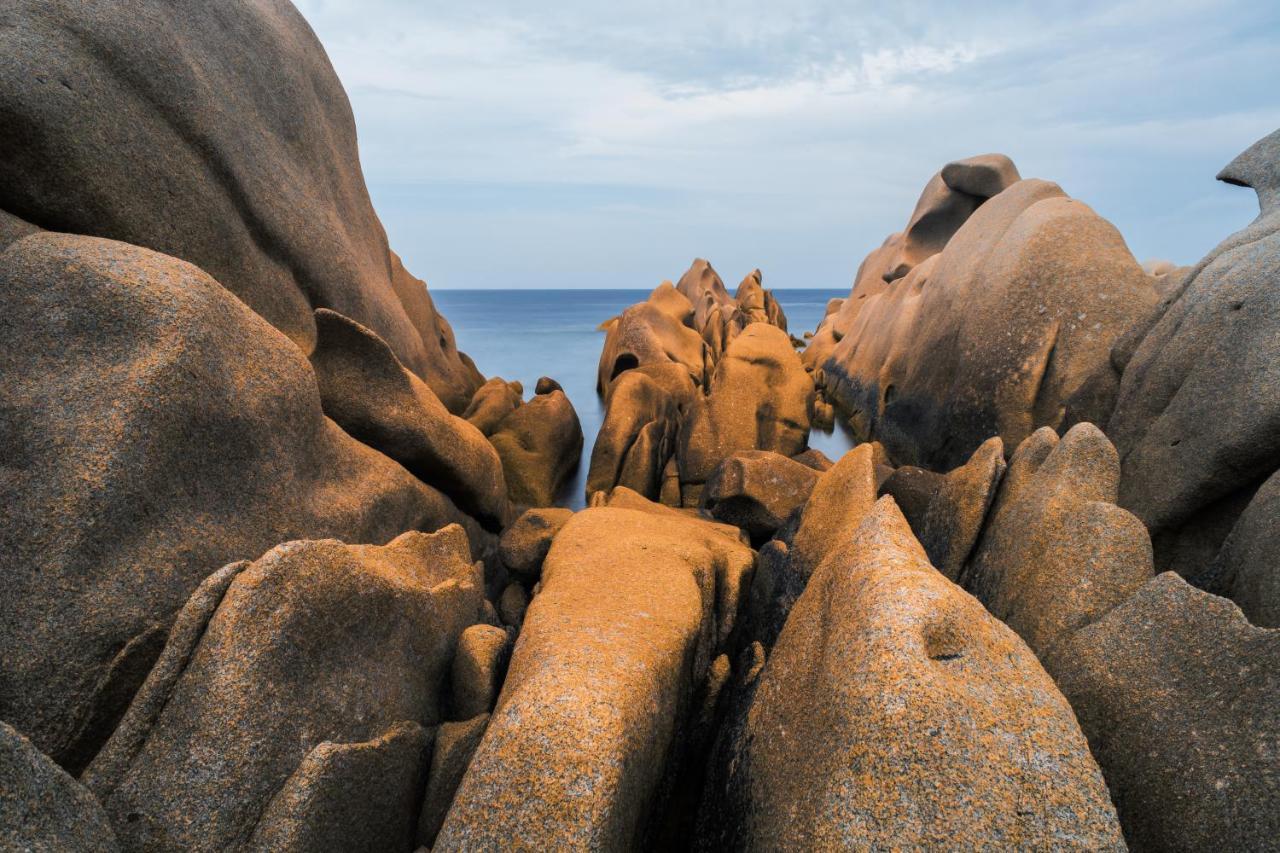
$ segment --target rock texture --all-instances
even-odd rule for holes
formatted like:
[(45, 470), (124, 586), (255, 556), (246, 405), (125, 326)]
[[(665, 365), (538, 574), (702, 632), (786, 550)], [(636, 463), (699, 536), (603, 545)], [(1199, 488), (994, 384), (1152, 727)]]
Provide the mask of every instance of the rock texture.
[(544, 565), (541, 592), (534, 598), (515, 649), (505, 686), (484, 737), (465, 776), (433, 850), (539, 848), (631, 849), (642, 843), (679, 745), (681, 727), (714, 654), (732, 632), (754, 559), (751, 551), (693, 519), (603, 507), (581, 511), (557, 534)]
[[(102, 799), (125, 848), (155, 850), (223, 850), (257, 833), (263, 847), (273, 847), (276, 838), (333, 837), (335, 813), (314, 802), (340, 802), (344, 814), (360, 816), (349, 837), (375, 846), (378, 838), (411, 836), (426, 742), (420, 726), (438, 723), (443, 689), (460, 633), (481, 618), (482, 587), (461, 528), (453, 525), (435, 534), (406, 533), (386, 546), (347, 546), (331, 540), (286, 543), (239, 569), (198, 638), (166, 653), (186, 661), (179, 667), (158, 667), (139, 694), (118, 731), (86, 774), (92, 790)], [(389, 802), (383, 790), (391, 778), (401, 780)], [(398, 828), (385, 822), (389, 813), (405, 818)]]
[(822, 564), (801, 596), (760, 675), (741, 740), (726, 772), (726, 801), (709, 807), (699, 845), (707, 849), (872, 849), (896, 847), (1064, 847), (1124, 850), (1119, 827), (1102, 777), (1066, 701), (1019, 638), (933, 569), (891, 498), (883, 498), (862, 523), (846, 551)]
[(1158, 570), (1173, 570), (1192, 579), (1208, 566), (1260, 485), (1280, 467), (1280, 341), (1274, 333), (1280, 320), (1280, 175), (1280, 134), (1279, 130), (1252, 146), (1220, 173), (1219, 179), (1256, 190), (1261, 213), (1252, 224), (1225, 239), (1187, 275), (1126, 363), (1116, 409), (1106, 429), (1123, 460), (1119, 504), (1133, 512), (1151, 531)]
[(1230, 602), (1192, 588), (1172, 572), (1157, 576), (1126, 602), (1061, 644), (1046, 663), (1074, 708), (1108, 782), (1132, 850), (1267, 849), (1280, 837), (1280, 701), (1280, 631), (1252, 627)]
[(531, 584), (540, 578), (542, 564), (556, 534), (573, 515), (571, 510), (553, 507), (528, 510), (503, 532), (500, 542), (500, 556), (506, 568), (513, 574)]
[(670, 282), (665, 282), (652, 292), (647, 301), (629, 307), (619, 316), (604, 324), (606, 335), (599, 366), (597, 389), (602, 395), (607, 394), (613, 381), (626, 371), (645, 365), (672, 363), (681, 365), (695, 384), (701, 385), (709, 374), (712, 364), (712, 355), (702, 338), (692, 326), (693, 306), (687, 297), (673, 288)]
[(567, 396), (559, 389), (535, 395), (532, 400), (511, 412), (499, 425), (489, 439), (500, 457), (511, 501), (519, 507), (549, 506), (555, 504), (579, 465), (584, 439), (578, 416)]
[(770, 538), (785, 522), (790, 515), (807, 501), (819, 477), (819, 473), (800, 463), (772, 451), (742, 451), (727, 458), (714, 470), (702, 494), (700, 508), (714, 519), (742, 528), (757, 542)]
[(1041, 428), (1016, 450), (985, 531), (962, 582), (990, 611), (1019, 633), (1031, 648), (1041, 655), (1059, 640), (1100, 617), (1135, 593), (1153, 574), (1150, 542), (1143, 526), (1133, 515), (1115, 505), (1120, 472), (1117, 453), (1105, 436), (1092, 424), (1079, 424), (1059, 440), (1053, 429)]
[(93, 795), (9, 725), (0, 721), (0, 848), (15, 851), (82, 851), (86, 853), (116, 853), (120, 848), (102, 807)]
[[(624, 486), (653, 499), (660, 497), (663, 470), (675, 451), (675, 442), (680, 422), (679, 400), (648, 374), (633, 370), (622, 374), (610, 386), (607, 411), (592, 450), (586, 488), (588, 496), (597, 491), (608, 491), (617, 486)], [(691, 383), (685, 398), (691, 399), (694, 392)]]
[(486, 729), (490, 715), (486, 713), (466, 721), (444, 723), (437, 730), (431, 762), (429, 779), (417, 825), (417, 840), (423, 846), (431, 848), (442, 826), (457, 789)]
[(184, 262), (133, 246), (101, 239), (37, 232), (12, 242), (0, 255), (0, 481), (5, 498), (0, 509), (0, 659), (0, 715), (65, 767), (80, 770), (104, 741), (160, 651), (173, 616), (205, 576), (230, 561), (255, 558), (280, 541), (302, 537), (335, 537), (351, 542), (385, 542), (402, 531), (463, 521), (480, 543), (480, 530), (451, 501), (391, 460), (349, 437), (323, 414), (312, 367), (294, 345), (203, 272)]
[(363, 183), (350, 104), (314, 33), (288, 0), (220, 5), (143, 0), (127, 4), (86, 4), (17, 0), (5, 7), (6, 26), (0, 32), (0, 208), (46, 229), (116, 239), (188, 261), (204, 270), (308, 353), (315, 343), (314, 308), (331, 308), (373, 330), (454, 412), (462, 410), (480, 378), (455, 349), (452, 333), (424, 288), (391, 253)]
[(1118, 232), (1084, 204), (1067, 197), (1056, 184), (1021, 179), (975, 209), (944, 246), (883, 291), (861, 301), (856, 320), (820, 367), (827, 396), (847, 414), (857, 434), (881, 441), (898, 462), (945, 470), (961, 465), (986, 438), (999, 434), (1006, 447), (1015, 447), (1040, 425), (1064, 429), (1079, 421), (1106, 422), (1115, 400), (1120, 377), (1109, 356), (1113, 343), (1138, 318), (1146, 315), (1158, 299), (1152, 281), (1130, 254)]

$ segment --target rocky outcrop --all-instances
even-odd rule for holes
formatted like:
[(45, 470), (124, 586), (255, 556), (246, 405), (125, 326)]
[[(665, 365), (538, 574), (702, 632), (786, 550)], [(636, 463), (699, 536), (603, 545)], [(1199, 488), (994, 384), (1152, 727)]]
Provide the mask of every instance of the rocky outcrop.
[(1210, 590), (1230, 598), (1239, 606), (1251, 623), (1267, 628), (1280, 628), (1280, 532), (1275, 524), (1280, 517), (1280, 470), (1270, 477), (1254, 495), (1232, 530), (1208, 571), (1198, 578), (1207, 584)]
[(1132, 850), (1266, 849), (1280, 836), (1280, 686), (1280, 631), (1252, 627), (1230, 602), (1192, 588), (1172, 572), (1151, 579), (1136, 595), (1059, 645), (1045, 662), (1071, 703), (1106, 778)]
[(555, 536), (574, 514), (571, 510), (551, 507), (531, 509), (522, 514), (516, 521), (503, 532), (499, 545), (499, 553), (505, 567), (514, 575), (531, 584), (539, 580), (543, 562)]
[(722, 771), (724, 800), (705, 802), (699, 844), (703, 849), (847, 849), (904, 847), (1067, 847), (1123, 850), (1119, 827), (1102, 777), (1068, 705), (1035, 658), (1018, 637), (932, 568), (891, 498), (883, 498), (864, 520), (846, 550), (821, 564), (798, 601), (758, 679), (741, 738)]
[(1118, 402), (1106, 430), (1121, 456), (1120, 505), (1132, 511), (1151, 531), (1157, 568), (1194, 578), (1206, 569), (1263, 482), (1280, 467), (1280, 342), (1275, 332), (1280, 311), (1280, 218), (1280, 176), (1280, 130), (1255, 144), (1221, 172), (1219, 179), (1256, 189), (1261, 212), (1252, 224), (1221, 242), (1186, 277), (1126, 362)]
[(577, 414), (563, 390), (554, 389), (537, 395), (505, 417), (490, 437), (490, 441), (500, 457), (511, 502), (520, 507), (549, 506), (555, 504), (564, 491), (571, 477), (579, 467), (584, 438)]
[(1030, 436), (1015, 452), (976, 551), (962, 582), (991, 612), (1015, 630), (1037, 654), (1043, 654), (1058, 641), (1094, 621), (1137, 592), (1153, 575), (1150, 541), (1141, 523), (1131, 514), (1115, 505), (1120, 473), (1117, 453), (1105, 436), (1090, 423), (1074, 426), (1061, 440), (1046, 426)]
[(939, 252), (911, 265), (909, 272), (882, 292), (860, 301), (856, 320), (819, 368), (828, 398), (844, 410), (858, 435), (881, 440), (896, 461), (943, 471), (958, 466), (988, 437), (999, 434), (1006, 447), (1015, 447), (1040, 425), (1062, 430), (1079, 421), (1106, 422), (1114, 402), (1120, 378), (1109, 357), (1113, 343), (1138, 318), (1145, 316), (1158, 299), (1151, 279), (1133, 259), (1118, 232), (1085, 205), (1066, 196), (1054, 183), (1021, 179), (974, 209)]
[(465, 419), (451, 414), (423, 381), (402, 366), (388, 346), (374, 333), (338, 313), (323, 309), (316, 312), (317, 343), (311, 356), (325, 413), (349, 434), (400, 463), (414, 475), (445, 493), (456, 505), (491, 529), (501, 529), (510, 511), (501, 459), (482, 432)]
[(434, 529), (455, 520), (469, 526), (479, 553), (485, 547), (479, 527), (442, 494), (415, 478), (398, 464), (351, 438), (323, 414), (314, 372), (294, 344), (191, 264), (123, 243), (23, 229), (9, 223), (8, 233), (28, 232), (0, 253), (0, 441), (5, 499), (0, 510), (0, 659), (0, 714), (62, 765), (78, 772), (104, 741), (163, 646), (174, 615), (209, 572), (236, 559), (251, 559), (287, 539), (336, 537), (349, 542), (385, 542), (406, 529)]
[(602, 506), (580, 512), (556, 535), (543, 568), (541, 587), (526, 616), (501, 697), (433, 849), (437, 851), (485, 848), (631, 848), (641, 845), (681, 753), (681, 730), (712, 659), (732, 633), (754, 560), (750, 550), (697, 520)]
[(697, 506), (703, 485), (721, 460), (740, 450), (769, 450), (791, 457), (807, 447), (814, 387), (784, 332), (768, 324), (755, 323), (735, 338), (717, 365), (704, 398), (697, 398), (682, 423), (677, 449), (683, 504)]
[(769, 539), (786, 521), (790, 515), (807, 501), (819, 477), (818, 471), (772, 451), (742, 451), (727, 458), (714, 470), (702, 494), (700, 508), (716, 520), (742, 528), (757, 543)]
[(630, 306), (622, 314), (602, 325), (606, 335), (599, 365), (597, 389), (602, 396), (607, 394), (613, 381), (626, 371), (646, 365), (672, 363), (681, 365), (695, 384), (702, 385), (713, 365), (712, 355), (693, 325), (693, 306), (686, 296), (674, 289), (670, 282), (665, 282), (654, 290), (645, 302)]
[(269, 849), (319, 849), (296, 839), (344, 838), (342, 850), (358, 843), (379, 848), (379, 839), (412, 838), (428, 743), (421, 726), (437, 724), (458, 635), (482, 617), (482, 583), (462, 530), (455, 525), (434, 534), (406, 533), (386, 546), (347, 546), (332, 540), (285, 543), (251, 564), (237, 563), (210, 579), (212, 587), (226, 589), (210, 612), (211, 595), (197, 596), (189, 606), (192, 624), (208, 612), (207, 624), (176, 633), (113, 737), (85, 774), (88, 786), (102, 799), (125, 848), (155, 850), (223, 850), (244, 843)]
[(102, 807), (93, 795), (9, 725), (0, 721), (0, 848), (16, 851), (80, 851), (87, 853), (116, 853), (120, 848)]
[(417, 825), (417, 839), (420, 845), (429, 848), (434, 844), (459, 785), (487, 727), (490, 715), (485, 713), (469, 720), (443, 723), (437, 730), (431, 762), (429, 779)]
[[(680, 407), (677, 399), (649, 375), (637, 369), (622, 373), (610, 386), (607, 411), (592, 450), (586, 488), (588, 497), (598, 491), (608, 491), (617, 486), (625, 486), (654, 500), (660, 497), (664, 467), (673, 454), (680, 421)], [(687, 399), (691, 399), (694, 392), (690, 386)]]
[(480, 430), (486, 437), (491, 436), (506, 416), (523, 404), (523, 386), (519, 381), (508, 382), (499, 377), (493, 377), (485, 382), (475, 393), (462, 417)]

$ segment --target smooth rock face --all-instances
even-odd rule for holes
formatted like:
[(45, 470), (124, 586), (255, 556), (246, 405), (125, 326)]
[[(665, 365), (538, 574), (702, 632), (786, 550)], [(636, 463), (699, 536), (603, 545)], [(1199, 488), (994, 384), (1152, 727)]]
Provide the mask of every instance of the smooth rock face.
[(1280, 628), (1280, 529), (1276, 528), (1280, 515), (1280, 472), (1277, 472), (1258, 490), (1231, 532), (1205, 578), (1211, 583), (1211, 590), (1227, 596), (1239, 606), (1251, 623), (1262, 627)]
[(16, 851), (83, 851), (87, 853), (116, 853), (120, 848), (102, 807), (93, 795), (9, 725), (0, 721), (0, 849)]
[(1190, 579), (1205, 569), (1262, 482), (1280, 467), (1280, 341), (1275, 332), (1280, 323), (1280, 211), (1275, 199), (1280, 189), (1280, 134), (1279, 130), (1259, 142), (1222, 172), (1221, 178), (1257, 190), (1261, 214), (1251, 225), (1227, 238), (1196, 266), (1127, 362), (1115, 411), (1106, 429), (1123, 460), (1119, 504), (1137, 515), (1151, 531), (1158, 570), (1173, 570)]
[(172, 617), (206, 576), (233, 560), (255, 558), (279, 542), (300, 537), (334, 537), (350, 542), (385, 542), (402, 531), (463, 521), (480, 542), (480, 529), (447, 499), (389, 459), (351, 438), (323, 415), (313, 370), (297, 347), (209, 277), (185, 262), (112, 241), (40, 232), (12, 242), (0, 257), (0, 487), (6, 497), (0, 515), (0, 714), (58, 762), (79, 771), (105, 740), (162, 647)]
[(431, 738), (418, 722), (403, 721), (392, 726), (383, 736), (364, 743), (321, 743), (311, 750), (265, 810), (245, 849), (267, 853), (311, 853), (315, 851), (411, 850), (418, 813), (418, 795), (425, 783)]
[(701, 509), (717, 520), (742, 528), (756, 541), (767, 539), (808, 499), (819, 477), (818, 471), (772, 451), (742, 451), (727, 458), (714, 470), (702, 494)]
[(476, 427), (486, 436), (491, 436), (506, 416), (523, 404), (523, 386), (518, 382), (508, 382), (497, 376), (488, 380), (478, 389), (463, 413), (462, 417)]
[(647, 301), (629, 307), (622, 314), (605, 324), (606, 336), (599, 365), (597, 389), (600, 394), (607, 395), (612, 382), (627, 370), (647, 365), (673, 363), (681, 365), (694, 384), (702, 385), (712, 366), (711, 353), (698, 332), (692, 327), (693, 307), (689, 300), (665, 281), (649, 297)]
[(809, 433), (809, 420), (814, 388), (785, 332), (771, 325), (755, 322), (735, 338), (716, 367), (706, 397), (697, 399), (682, 423), (677, 450), (684, 504), (695, 506), (702, 487), (716, 466), (733, 452), (747, 450), (771, 450), (788, 457), (805, 450)]
[(879, 849), (921, 847), (1125, 849), (1105, 784), (1067, 703), (1019, 637), (932, 568), (891, 498), (884, 498), (865, 519), (849, 548), (823, 562), (796, 605), (759, 678), (742, 738), (734, 750), (721, 810), (727, 834), (700, 838), (707, 849)]
[(458, 412), (479, 382), (453, 345), (452, 335), (420, 283), (403, 271), (370, 204), (359, 163), (354, 122), (348, 100), (313, 32), (291, 3), (281, 0), (221, 5), (144, 0), (119, 5), (15, 0), (6, 5), (0, 52), (0, 208), (44, 228), (120, 240), (189, 261), (211, 275), (308, 353), (314, 341), (313, 309), (329, 307), (376, 331), (408, 367), (429, 383)]
[(1077, 632), (1057, 648), (1045, 662), (1075, 710), (1092, 749), (1104, 771), (1132, 850), (1268, 849), (1280, 834), (1280, 631), (1252, 627), (1229, 601), (1197, 590), (1172, 573), (1161, 574), (1100, 620)]
[(677, 291), (687, 299), (693, 310), (693, 328), (702, 331), (708, 328), (712, 313), (717, 311), (726, 319), (736, 308), (736, 302), (730, 295), (721, 278), (707, 260), (696, 258), (689, 269), (681, 277), (675, 286)]
[(418, 478), (435, 487), (490, 529), (500, 529), (508, 513), (507, 491), (500, 457), (481, 431), (463, 418), (451, 415), (425, 382), (403, 367), (388, 346), (371, 331), (333, 311), (322, 309), (316, 312), (317, 343), (310, 359), (315, 370), (324, 412), (351, 435), (398, 462)]
[(680, 751), (679, 733), (716, 650), (731, 634), (753, 561), (753, 552), (698, 520), (601, 506), (580, 512), (557, 534), (544, 565), (541, 592), (533, 599), (515, 648), (503, 692), (433, 850), (490, 849), (631, 849), (642, 845), (664, 781)]
[(997, 617), (1014, 629), (1038, 655), (1046, 652), (1056, 642), (1097, 619), (1135, 593), (1153, 576), (1151, 546), (1144, 527), (1132, 514), (1115, 506), (1120, 464), (1110, 441), (1092, 424), (1078, 424), (1060, 440), (1051, 428), (1042, 428), (1026, 440), (1015, 453), (963, 583)]
[(679, 420), (679, 407), (676, 399), (652, 377), (636, 369), (621, 374), (610, 386), (607, 411), (592, 450), (586, 488), (588, 496), (597, 491), (608, 491), (619, 485), (632, 489), (652, 499), (659, 497), (665, 465), (674, 452)]
[(529, 583), (536, 582), (540, 578), (542, 564), (556, 534), (574, 514), (569, 508), (533, 508), (522, 514), (513, 524), (504, 531), (500, 540), (499, 553), (506, 568), (513, 574)]
[(989, 437), (999, 434), (1006, 447), (1015, 447), (1040, 425), (1062, 430), (1079, 421), (1102, 422), (1110, 415), (1120, 378), (1109, 357), (1113, 343), (1136, 319), (1145, 316), (1158, 298), (1151, 279), (1132, 257), (1117, 230), (1085, 205), (1069, 198), (1054, 183), (1022, 179), (977, 208), (939, 253), (931, 256), (885, 290), (861, 302), (856, 321), (821, 366), (827, 396), (849, 415), (855, 433), (881, 441), (896, 461), (942, 471), (958, 467)]
[(535, 395), (530, 401), (509, 414), (489, 438), (500, 457), (511, 501), (521, 507), (553, 505), (578, 467), (583, 446), (583, 433), (575, 410), (563, 391), (556, 390), (546, 394)]
[[(307, 812), (307, 798), (333, 798), (346, 783), (324, 780), (331, 772), (344, 779), (338, 751), (365, 768), (390, 762), (399, 778), (409, 778), (412, 763), (394, 743), (372, 744), (369, 755), (343, 747), (381, 738), (400, 722), (433, 725), (441, 718), (440, 698), (460, 633), (482, 617), (482, 585), (460, 526), (453, 525), (435, 534), (406, 533), (386, 546), (347, 546), (332, 540), (284, 543), (242, 570), (229, 586), (182, 669), (152, 676), (121, 724), (121, 735), (145, 728), (143, 739), (119, 736), (110, 741), (89, 771), (93, 791), (102, 799), (125, 848), (163, 850), (222, 850), (251, 835), (263, 814), (314, 814), (319, 821), (333, 820), (329, 809)], [(288, 836), (329, 831), (327, 822), (313, 829), (263, 827), (265, 835), (286, 830)], [(154, 715), (147, 726), (134, 725), (133, 715)], [(426, 746), (420, 735), (405, 734), (420, 752)], [(310, 760), (306, 757), (326, 741), (332, 744)], [(391, 808), (386, 802), (368, 804), (368, 809)], [(168, 696), (159, 707), (151, 696)], [(372, 771), (354, 769), (355, 778)], [(321, 763), (308, 771), (305, 761)]]

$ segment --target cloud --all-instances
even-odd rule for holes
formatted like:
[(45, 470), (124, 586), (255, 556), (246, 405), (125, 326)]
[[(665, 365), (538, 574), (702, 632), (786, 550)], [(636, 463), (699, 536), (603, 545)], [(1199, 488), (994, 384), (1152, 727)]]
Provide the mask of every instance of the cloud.
[(728, 278), (759, 265), (772, 285), (844, 287), (866, 251), (904, 223), (927, 177), (949, 159), (997, 149), (1013, 156), (1024, 175), (1053, 179), (1116, 223), (1137, 254), (1190, 262), (1255, 214), (1250, 194), (1217, 186), (1211, 178), (1235, 153), (1280, 124), (1273, 84), (1280, 67), (1280, 10), (1271, 4), (1188, 2), (984, 4), (791, 2), (452, 4), (406, 0), (302, 0), (297, 4), (317, 31), (353, 101), (367, 180), (390, 235), (410, 266), (436, 286), (648, 286), (679, 273), (694, 254), (709, 256)]

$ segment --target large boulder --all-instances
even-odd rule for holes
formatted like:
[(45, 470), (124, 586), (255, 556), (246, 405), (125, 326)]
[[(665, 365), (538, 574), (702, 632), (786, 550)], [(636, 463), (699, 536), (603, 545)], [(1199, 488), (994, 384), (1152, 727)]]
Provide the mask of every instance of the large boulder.
[(701, 336), (693, 327), (693, 307), (686, 297), (674, 289), (670, 282), (664, 282), (652, 292), (646, 301), (629, 307), (620, 315), (602, 325), (606, 333), (598, 370), (597, 390), (602, 395), (607, 394), (612, 382), (627, 370), (646, 365), (674, 363), (682, 366), (695, 384), (702, 385), (712, 366), (712, 356)]
[(59, 851), (82, 851), (86, 853), (116, 853), (120, 848), (105, 813), (96, 798), (86, 789), (9, 725), (0, 721), (0, 848), (9, 851), (36, 851), (52, 853)]
[(1097, 619), (1135, 593), (1153, 576), (1151, 546), (1145, 528), (1132, 514), (1115, 505), (1120, 473), (1117, 453), (1105, 436), (1091, 424), (1077, 424), (1060, 441), (1053, 429), (1043, 427), (1022, 443), (1014, 454), (971, 563), (967, 567), (961, 582), (995, 615), (1016, 631), (1038, 655), (1048, 651), (1054, 643)]
[(1231, 602), (1197, 590), (1171, 572), (1158, 575), (1127, 601), (1057, 646), (1045, 662), (1071, 703), (1106, 778), (1130, 847), (1136, 850), (1271, 849), (1280, 835), (1280, 632), (1251, 626)]
[[(386, 546), (349, 546), (333, 540), (286, 542), (252, 563), (233, 564), (210, 580), (225, 591), (210, 614), (209, 601), (192, 600), (192, 610), (209, 615), (202, 631), (182, 624), (115, 734), (86, 772), (86, 782), (104, 803), (124, 846), (134, 850), (223, 850), (248, 838), (325, 837), (328, 825), (297, 827), (301, 814), (331, 822), (334, 810), (306, 806), (312, 800), (342, 802), (343, 813), (369, 816), (351, 827), (343, 850), (392, 834), (409, 847), (427, 761), (427, 741), (421, 727), (438, 724), (455, 648), (464, 629), (482, 619), (482, 581), (471, 561), (465, 533), (456, 524), (433, 534), (405, 533)], [(389, 800), (382, 785), (359, 782), (389, 775), (402, 781)], [(391, 829), (373, 818), (399, 815), (400, 827)]]
[(447, 324), (435, 311), (425, 289), (391, 253), (363, 181), (351, 107), (323, 49), (300, 13), (286, 0), (225, 4), (155, 0), (98, 4), (17, 0), (6, 4), (0, 44), (0, 208), (46, 229), (109, 238), (142, 246), (197, 264), (308, 353), (315, 342), (314, 308), (331, 308), (375, 331), (455, 412), (464, 408), (479, 376), (457, 351)]
[(664, 467), (674, 452), (680, 412), (676, 399), (653, 378), (637, 369), (622, 373), (610, 386), (606, 413), (592, 449), (586, 487), (587, 497), (598, 491), (608, 491), (619, 485), (632, 489), (652, 499), (659, 497)]
[(676, 290), (687, 299), (693, 310), (693, 328), (702, 333), (708, 328), (713, 314), (719, 314), (722, 322), (730, 316), (737, 306), (735, 300), (729, 293), (721, 278), (707, 260), (696, 257), (691, 266), (681, 277), (675, 286)]
[(1277, 528), (1277, 521), (1280, 517), (1280, 470), (1269, 478), (1254, 496), (1232, 530), (1209, 570), (1202, 578), (1210, 584), (1210, 590), (1230, 598), (1237, 604), (1252, 623), (1261, 627), (1280, 628), (1280, 532)]
[(754, 688), (744, 728), (705, 803), (700, 846), (706, 849), (801, 849), (1024, 848), (1125, 849), (1103, 777), (1066, 701), (1022, 640), (932, 567), (891, 498), (882, 498), (864, 520), (852, 540), (819, 567), (792, 612)]
[(713, 472), (702, 494), (700, 508), (716, 520), (743, 528), (756, 543), (770, 538), (786, 521), (790, 515), (807, 501), (819, 478), (819, 472), (787, 457), (771, 451), (741, 451), (725, 459)]
[(510, 500), (519, 507), (540, 507), (554, 505), (563, 493), (571, 477), (579, 468), (584, 439), (580, 422), (571, 402), (561, 389), (535, 395), (530, 401), (512, 411), (499, 425), (489, 439), (501, 460)]
[(105, 740), (162, 647), (173, 616), (210, 571), (237, 559), (255, 558), (282, 540), (330, 536), (350, 542), (385, 542), (403, 531), (463, 522), (482, 545), (481, 529), (443, 495), (415, 478), (398, 464), (351, 438), (323, 414), (314, 372), (294, 344), (195, 266), (137, 247), (101, 239), (32, 231), (8, 221), (5, 233), (27, 232), (0, 253), (0, 476), (4, 496), (0, 516), (0, 714), (58, 762), (78, 772)]
[(1137, 318), (1145, 316), (1158, 299), (1152, 280), (1133, 258), (1117, 230), (1082, 203), (1067, 197), (1055, 183), (1022, 179), (976, 208), (944, 246), (886, 289), (862, 302), (855, 323), (821, 366), (827, 396), (847, 413), (856, 433), (882, 442), (897, 462), (945, 471), (961, 465), (985, 439), (997, 434), (1012, 449), (1041, 425), (1063, 430), (1080, 421), (1105, 422), (1114, 403), (1120, 377), (1109, 356), (1113, 343)]
[(983, 443), (966, 464), (937, 479), (937, 487), (929, 496), (918, 521), (907, 515), (932, 564), (949, 580), (956, 581), (976, 544), (1006, 469), (1002, 441), (996, 436)]
[(770, 324), (754, 323), (735, 338), (716, 367), (705, 397), (697, 398), (682, 422), (677, 449), (683, 501), (687, 506), (697, 505), (703, 485), (721, 460), (740, 450), (771, 450), (790, 457), (804, 450), (807, 445), (814, 388), (785, 332)]
[(639, 849), (657, 828), (649, 823), (682, 753), (682, 731), (713, 658), (732, 633), (753, 562), (751, 550), (707, 524), (662, 507), (655, 513), (600, 506), (577, 513), (556, 536), (544, 564), (541, 590), (529, 607), (497, 706), (432, 850), (438, 851), (485, 849)]
[(483, 433), (466, 419), (450, 414), (429, 386), (401, 364), (385, 342), (370, 330), (331, 310), (321, 309), (316, 312), (317, 341), (310, 360), (315, 371), (324, 411), (346, 432), (398, 462), (418, 478), (436, 487), (489, 529), (500, 529), (507, 519), (509, 504), (501, 459)]
[(503, 532), (499, 545), (499, 553), (503, 563), (510, 573), (531, 584), (536, 583), (540, 577), (542, 564), (555, 536), (573, 514), (572, 509), (551, 507), (530, 509), (525, 512)]
[(1122, 457), (1120, 504), (1135, 514), (1151, 529), (1157, 568), (1195, 577), (1205, 569), (1262, 482), (1280, 467), (1280, 257), (1280, 134), (1279, 130), (1255, 144), (1223, 170), (1219, 179), (1256, 189), (1261, 211), (1254, 223), (1225, 239), (1190, 272), (1126, 363), (1117, 404), (1106, 430)]

